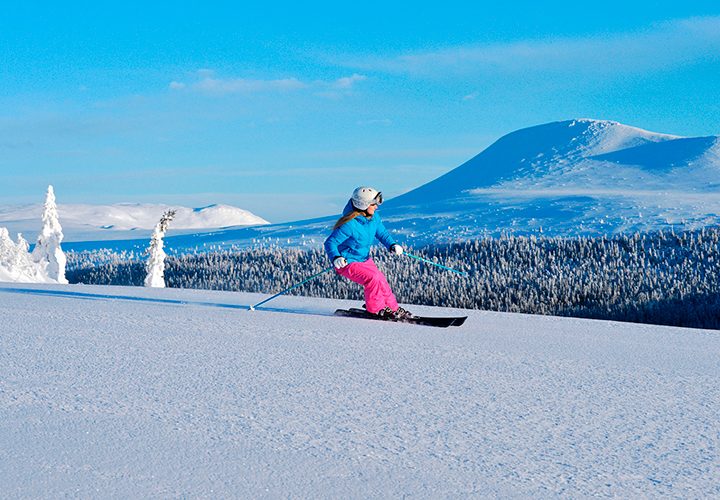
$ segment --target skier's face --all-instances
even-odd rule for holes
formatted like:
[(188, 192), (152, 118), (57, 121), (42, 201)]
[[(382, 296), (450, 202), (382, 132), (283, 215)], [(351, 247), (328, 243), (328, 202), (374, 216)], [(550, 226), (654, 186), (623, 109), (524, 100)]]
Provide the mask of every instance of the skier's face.
[(376, 203), (372, 203), (374, 204), (369, 205), (366, 211), (369, 215), (373, 215), (376, 210), (378, 206), (378, 204)]

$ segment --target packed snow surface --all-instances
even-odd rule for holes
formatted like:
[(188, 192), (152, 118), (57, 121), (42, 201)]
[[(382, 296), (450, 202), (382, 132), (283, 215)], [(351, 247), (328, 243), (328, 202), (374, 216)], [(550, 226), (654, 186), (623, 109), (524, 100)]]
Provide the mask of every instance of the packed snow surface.
[[(251, 313), (246, 308), (267, 296), (224, 292), (84, 286), (0, 284), (0, 487), (7, 498), (110, 497), (238, 497), (253, 498), (482, 497), (615, 496), (641, 498), (665, 496), (699, 498), (720, 496), (720, 429), (717, 424), (717, 403), (720, 399), (720, 334), (711, 331), (473, 311), (463, 328), (439, 329), (330, 316), (333, 310), (350, 302), (284, 296)], [(416, 306), (413, 311), (438, 315), (459, 312)]]

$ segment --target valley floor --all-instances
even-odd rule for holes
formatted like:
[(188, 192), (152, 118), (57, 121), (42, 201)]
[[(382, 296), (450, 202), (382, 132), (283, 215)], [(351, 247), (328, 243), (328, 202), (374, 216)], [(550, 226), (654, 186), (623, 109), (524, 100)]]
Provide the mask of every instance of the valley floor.
[[(348, 302), (285, 296), (268, 304), (268, 310), (248, 311), (246, 307), (263, 299), (261, 295), (190, 290), (81, 286), (21, 285), (3, 283), (0, 292), (0, 497), (309, 497), (313, 498), (547, 496), (720, 497), (720, 428), (717, 424), (717, 403), (720, 399), (720, 332), (473, 311), (463, 328), (443, 329), (333, 317), (332, 311)], [(414, 311), (437, 315), (451, 312), (429, 307), (409, 307)]]

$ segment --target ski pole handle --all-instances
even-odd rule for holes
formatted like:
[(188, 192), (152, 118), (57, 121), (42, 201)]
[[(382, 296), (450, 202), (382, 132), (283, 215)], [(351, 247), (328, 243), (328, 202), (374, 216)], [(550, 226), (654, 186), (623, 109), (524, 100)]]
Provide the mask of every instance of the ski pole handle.
[(465, 277), (469, 276), (467, 272), (459, 271), (455, 269), (436, 263), (422, 257), (417, 256), (404, 251), (404, 255), (406, 255), (409, 257), (435, 266), (455, 273)]
[(334, 266), (330, 266), (332, 267), (327, 268), (322, 271), (317, 273), (294, 285), (256, 304), (249, 307), (249, 310), (253, 311), (257, 307), (266, 303), (296, 288), (321, 275), (334, 269)]

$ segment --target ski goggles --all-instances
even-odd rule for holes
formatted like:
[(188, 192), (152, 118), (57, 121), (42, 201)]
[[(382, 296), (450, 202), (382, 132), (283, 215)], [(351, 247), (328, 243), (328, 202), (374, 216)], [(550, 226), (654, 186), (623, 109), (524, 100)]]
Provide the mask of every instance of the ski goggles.
[(374, 203), (378, 204), (376, 205), (381, 205), (383, 202), (383, 196), (381, 192), (378, 192), (374, 199)]

